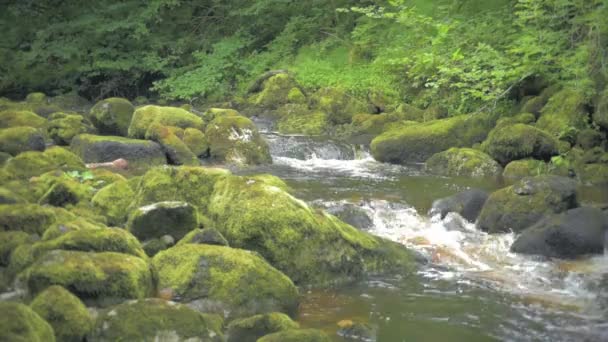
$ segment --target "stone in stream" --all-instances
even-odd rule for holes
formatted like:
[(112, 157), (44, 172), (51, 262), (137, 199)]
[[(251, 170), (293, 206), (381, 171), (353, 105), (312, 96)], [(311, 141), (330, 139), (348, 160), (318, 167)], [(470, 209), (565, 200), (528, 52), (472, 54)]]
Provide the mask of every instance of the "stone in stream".
[(529, 227), (547, 215), (558, 213), (577, 207), (576, 182), (569, 178), (551, 175), (543, 175), (535, 177), (527, 177), (508, 187), (493, 192), (485, 203), (478, 219), (478, 226), (481, 230), (493, 233), (502, 233), (511, 231), (520, 232)]
[(548, 133), (530, 125), (522, 124), (512, 124), (514, 125), (501, 126), (496, 128), (489, 133), (488, 137), (482, 145), (482, 149), (496, 160), (503, 165), (507, 165), (510, 161), (527, 158), (534, 158), (547, 161), (553, 156), (559, 154), (558, 141)]
[(543, 255), (548, 257), (567, 258), (573, 258), (588, 254), (602, 254), (604, 250), (604, 242), (608, 228), (608, 217), (599, 209), (588, 207), (582, 207), (569, 210), (560, 214), (545, 218), (523, 232), (511, 246), (511, 251), (517, 253)]
[(481, 151), (470, 148), (450, 148), (448, 150), (435, 154), (428, 159), (425, 166), (428, 171), (435, 174), (455, 177), (459, 176), (466, 177), (494, 177), (499, 176), (502, 172), (502, 167), (488, 155)]
[(487, 192), (479, 189), (470, 189), (456, 194), (449, 197), (439, 199), (433, 202), (432, 207), (427, 214), (430, 216), (440, 215), (441, 219), (444, 219), (448, 213), (453, 212), (457, 213), (469, 222), (475, 222), (489, 196)]
[(262, 314), (232, 321), (228, 326), (226, 335), (227, 339), (227, 342), (256, 342), (259, 338), (269, 334), (292, 329), (299, 329), (299, 324), (295, 322), (288, 316), (282, 313), (274, 312), (275, 313)]

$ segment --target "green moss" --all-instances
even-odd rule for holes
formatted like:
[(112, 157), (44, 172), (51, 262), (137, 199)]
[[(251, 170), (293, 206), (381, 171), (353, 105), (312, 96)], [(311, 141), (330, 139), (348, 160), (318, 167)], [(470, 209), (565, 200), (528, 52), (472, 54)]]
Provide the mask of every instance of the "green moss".
[(126, 180), (122, 180), (113, 183), (99, 190), (92, 199), (91, 202), (98, 211), (107, 218), (108, 224), (115, 226), (121, 226), (126, 223), (129, 210), (129, 205), (133, 202), (134, 192), (131, 188)]
[(72, 342), (77, 342), (82, 341), (91, 330), (94, 323), (93, 319), (82, 302), (78, 298), (62, 287), (58, 286), (51, 286), (42, 292), (34, 299), (30, 305), (31, 309), (48, 322), (53, 328), (56, 338), (61, 341)]
[(603, 92), (600, 93), (597, 99), (596, 105), (595, 106), (595, 110), (593, 114), (593, 121), (599, 126), (608, 131), (608, 87), (606, 87)]
[(507, 179), (515, 180), (531, 176), (536, 176), (548, 173), (549, 171), (549, 166), (546, 162), (534, 159), (524, 159), (522, 160), (517, 160), (513, 161), (506, 165), (503, 173), (503, 177)]
[(586, 129), (579, 131), (576, 140), (576, 145), (580, 147), (585, 150), (591, 149), (592, 148), (601, 146), (603, 140), (605, 140), (605, 134), (597, 130), (593, 129)]
[(328, 128), (328, 123), (327, 116), (325, 113), (318, 111), (311, 112), (307, 111), (303, 113), (299, 111), (292, 112), (289, 108), (283, 108), (284, 113), (278, 123), (278, 129), (280, 133), (289, 134), (322, 135)]
[(41, 103), (48, 102), (48, 98), (47, 97), (44, 93), (40, 92), (32, 92), (34, 93), (30, 93), (26, 96), (25, 101), (29, 103)]
[(577, 173), (579, 176), (582, 183), (589, 185), (604, 185), (608, 184), (608, 163), (588, 164), (577, 167)]
[(203, 119), (183, 109), (174, 107), (166, 107), (147, 105), (149, 106), (140, 107), (134, 112), (128, 132), (129, 137), (143, 139), (150, 126), (154, 123), (158, 123), (165, 126), (173, 126), (183, 128), (194, 128), (202, 130), (204, 127), (204, 123)]
[(80, 134), (88, 133), (92, 133), (96, 130), (92, 125), (87, 122), (83, 116), (76, 114), (69, 114), (61, 112), (54, 113), (50, 116), (47, 131), (50, 138), (58, 145), (69, 145), (74, 137)]
[(129, 101), (123, 98), (107, 98), (95, 104), (90, 111), (90, 117), (94, 125), (98, 128), (99, 132), (103, 134), (114, 135), (127, 136), (128, 131), (135, 108)]
[(289, 275), (294, 281), (320, 285), (348, 280), (372, 273), (393, 272), (407, 275), (413, 265), (411, 256), (405, 248), (398, 247), (393, 244), (360, 231), (321, 211), (312, 209), (305, 203), (295, 198), (277, 186), (246, 177), (229, 176), (218, 181), (210, 201), (209, 215), (216, 223), (216, 227), (226, 238), (232, 246), (257, 251), (274, 266)]
[(3, 167), (8, 160), (12, 157), (11, 155), (5, 152), (1, 151), (0, 152), (0, 167)]
[(0, 187), (0, 204), (16, 204), (25, 203), (26, 201), (25, 199), (18, 194), (10, 190), (9, 188), (5, 187)]
[(222, 116), (239, 116), (241, 115), (237, 110), (224, 108), (208, 108), (203, 114), (203, 118), (206, 124), (212, 121), (216, 118)]
[(207, 156), (209, 148), (207, 140), (203, 132), (197, 129), (191, 128), (187, 128), (184, 132), (183, 141), (186, 146), (197, 156)]
[(61, 222), (75, 219), (73, 215), (61, 208), (45, 207), (34, 204), (10, 204), (8, 205), (0, 205), (0, 231), (22, 231), (31, 234), (37, 234), (41, 235), (51, 225), (57, 222)]
[(98, 253), (75, 251), (54, 250), (42, 255), (39, 259), (22, 274), (30, 292), (36, 294), (52, 285), (60, 285), (68, 289), (87, 304), (104, 306), (109, 304), (121, 302), (128, 299), (140, 299), (152, 295), (153, 285), (151, 268), (145, 260), (129, 255), (111, 252)]
[(14, 342), (54, 342), (55, 340), (53, 329), (47, 322), (27, 306), (19, 303), (11, 302), (0, 302), (0, 311), (3, 315), (0, 315), (0, 340)]
[(4, 167), (7, 176), (13, 179), (28, 179), (32, 177), (41, 175), (47, 172), (56, 170), (71, 171), (83, 171), (87, 169), (81, 159), (77, 156), (65, 149), (60, 147), (52, 147), (43, 152), (31, 151), (22, 153), (7, 161)]
[(239, 165), (253, 165), (271, 163), (272, 161), (267, 143), (259, 133), (256, 127), (250, 119), (240, 116), (220, 116), (213, 120), (207, 127), (205, 135), (209, 144), (210, 156), (213, 160)]
[(325, 333), (319, 330), (315, 329), (293, 329), (291, 330), (283, 331), (267, 335), (257, 340), (257, 342), (329, 342), (332, 340)]
[(197, 209), (190, 204), (185, 202), (173, 201), (164, 201), (140, 207), (132, 211), (127, 224), (128, 230), (141, 240), (145, 240), (155, 238), (159, 238), (165, 235), (169, 235), (178, 240), (188, 233), (199, 226)]
[(42, 241), (47, 241), (55, 239), (69, 232), (82, 230), (86, 230), (99, 229), (101, 224), (98, 222), (94, 222), (82, 217), (76, 217), (71, 220), (67, 220), (53, 224), (46, 230), (42, 236)]
[(73, 138), (70, 146), (71, 150), (83, 160), (88, 163), (93, 163), (110, 162), (122, 158), (127, 160), (129, 164), (129, 168), (143, 168), (166, 163), (166, 158), (160, 146), (156, 143), (151, 141), (125, 138), (116, 136), (102, 136), (86, 134), (82, 134)]
[[(283, 73), (271, 77), (264, 81), (262, 91), (251, 98), (250, 102), (257, 106), (263, 107), (269, 109), (273, 109), (277, 108), (281, 105), (289, 103), (293, 101), (300, 103), (303, 96), (305, 102), (305, 96), (298, 87), (299, 87), (293, 78), (289, 74)], [(294, 89), (300, 92), (300, 94), (296, 94)]]
[(89, 337), (89, 341), (218, 341), (224, 341), (221, 331), (221, 322), (218, 326), (218, 316), (202, 314), (184, 305), (157, 299), (148, 299), (137, 301), (127, 302), (107, 310), (98, 318), (94, 331)]
[(512, 125), (498, 127), (490, 132), (487, 139), (482, 145), (482, 149), (502, 164), (505, 165), (514, 160), (528, 158), (534, 158), (544, 160), (548, 160), (553, 156), (559, 154), (557, 140), (546, 132), (531, 126), (523, 124), (514, 124)]
[(184, 244), (159, 253), (154, 257), (153, 263), (158, 272), (160, 289), (168, 289), (185, 301), (196, 301), (191, 304), (206, 312), (228, 313), (233, 318), (248, 315), (276, 311), (295, 313), (298, 300), (298, 291), (289, 278), (269, 265), (265, 260), (253, 253), (248, 251), (219, 246), (192, 244)]
[(586, 108), (587, 103), (584, 95), (577, 90), (569, 89), (564, 89), (553, 95), (549, 100), (546, 106), (542, 109), (540, 118), (537, 123), (538, 128), (546, 131), (554, 137), (559, 137), (565, 133), (568, 129), (584, 129), (588, 127), (588, 112)]
[(425, 111), (418, 108), (409, 104), (402, 104), (395, 110), (395, 114), (404, 120), (421, 122), (426, 121), (431, 121), (429, 120), (425, 120)]
[(190, 232), (183, 237), (176, 245), (191, 244), (204, 244), (224, 246), (228, 246), (230, 244), (228, 242), (220, 232), (214, 228), (206, 228), (202, 229), (195, 229)]
[(30, 111), (8, 110), (6, 111), (0, 111), (0, 128), (6, 128), (22, 126), (26, 126), (36, 128), (43, 128), (47, 125), (47, 120)]
[(35, 128), (22, 126), (23, 127), (15, 127), (3, 129), (0, 129), (0, 150), (8, 153), (14, 156), (20, 153), (28, 151), (44, 151), (45, 147), (45, 143), (44, 138), (39, 130)]
[(382, 162), (401, 163), (424, 161), (434, 154), (444, 151), (452, 147), (466, 147), (482, 141), (486, 136), (492, 126), (493, 120), (482, 114), (471, 116), (460, 116), (416, 124), (400, 125), (392, 128), (378, 136), (371, 142), (371, 151), (374, 158)]
[(477, 150), (469, 148), (452, 148), (446, 151), (438, 153), (434, 155), (426, 161), (426, 169), (433, 173), (448, 176), (486, 177), (491, 177), (500, 176), (502, 169), (499, 164), (486, 154)]
[(361, 102), (348, 94), (343, 90), (338, 88), (325, 88), (316, 92), (311, 99), (313, 109), (326, 113), (328, 121), (332, 124), (341, 124), (350, 123), (353, 115), (363, 113), (368, 113), (369, 111), (367, 104)]
[(88, 202), (94, 196), (95, 189), (88, 185), (80, 183), (80, 182), (61, 173), (59, 177), (47, 176), (40, 177), (48, 184), (48, 189), (39, 200), (39, 204), (49, 204), (58, 207), (64, 207), (70, 205), (74, 205), (84, 201)]
[(87, 112), (90, 107), (91, 107), (91, 103), (86, 99), (79, 95), (75, 92), (71, 92), (52, 97), (50, 100), (50, 103), (63, 109), (63, 110), (67, 110), (81, 112)]
[(146, 133), (146, 139), (152, 140), (158, 142), (167, 156), (169, 163), (175, 165), (200, 165), (200, 163), (196, 156), (178, 136), (172, 132), (170, 127), (164, 126), (158, 123), (152, 123)]
[(227, 332), (227, 342), (256, 342), (258, 338), (259, 338), (272, 333), (293, 329), (298, 329), (299, 325), (293, 321), (286, 315), (282, 313), (271, 313), (267, 314), (263, 314), (233, 321), (228, 325)]
[(30, 234), (20, 231), (2, 231), (0, 234), (0, 266), (8, 266), (10, 262), (10, 256), (13, 250), (18, 246), (27, 243), (33, 242), (33, 238)]
[(505, 117), (498, 120), (496, 125), (497, 127), (502, 126), (506, 126), (519, 123), (522, 124), (533, 124), (536, 120), (536, 116), (535, 118), (534, 114), (528, 113), (522, 113), (511, 117)]
[(307, 99), (303, 92), (298, 88), (294, 87), (289, 90), (287, 97), (287, 101), (290, 103), (302, 104), (306, 103)]

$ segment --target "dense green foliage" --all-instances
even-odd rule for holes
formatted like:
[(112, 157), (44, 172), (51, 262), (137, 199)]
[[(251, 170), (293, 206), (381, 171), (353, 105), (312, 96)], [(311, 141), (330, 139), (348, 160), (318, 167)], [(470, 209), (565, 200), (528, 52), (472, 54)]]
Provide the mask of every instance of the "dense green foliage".
[(21, 95), (33, 90), (52, 92), (75, 90), (90, 98), (147, 95), (158, 96), (170, 100), (217, 100), (243, 93), (259, 74), (273, 68), (289, 68), (303, 86), (310, 89), (337, 85), (358, 96), (381, 92), (394, 103), (409, 102), (423, 108), (437, 106), (452, 114), (471, 112), (484, 108), (498, 108), (505, 101), (534, 93), (535, 83), (574, 85), (590, 97), (603, 87), (606, 79), (606, 47), (608, 7), (605, 0), (433, 0), (389, 0), (363, 1), (343, 0), (298, 2), (283, 0), (244, 1), (108, 0), (94, 2), (45, 0), (41, 1), (9, 1), (0, 15), (0, 27), (4, 33), (0, 39), (0, 94)]

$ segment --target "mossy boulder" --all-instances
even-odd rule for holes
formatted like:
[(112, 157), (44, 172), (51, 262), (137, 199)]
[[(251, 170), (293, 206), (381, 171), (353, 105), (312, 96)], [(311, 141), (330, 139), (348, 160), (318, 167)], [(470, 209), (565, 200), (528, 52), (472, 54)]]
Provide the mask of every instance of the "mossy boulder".
[(503, 174), (503, 178), (511, 180), (516, 180), (521, 179), (526, 177), (537, 176), (549, 173), (550, 169), (549, 164), (543, 161), (534, 159), (523, 159), (521, 160), (515, 160), (506, 165)]
[(290, 108), (283, 108), (286, 114), (281, 117), (277, 124), (278, 131), (283, 134), (294, 134), (317, 135), (321, 135), (327, 131), (328, 127), (327, 115), (325, 113), (318, 111), (307, 111), (301, 112), (297, 110), (294, 111)]
[(586, 98), (581, 92), (571, 89), (563, 89), (552, 96), (543, 108), (539, 119), (536, 124), (537, 127), (547, 132), (554, 137), (564, 137), (568, 129), (573, 129), (578, 130), (588, 128), (589, 115)]
[[(146, 139), (153, 140), (160, 144), (167, 157), (169, 163), (175, 165), (200, 165), (200, 163), (196, 156), (189, 148), (178, 136), (171, 127), (164, 126), (158, 123), (153, 123), (146, 133)], [(180, 132), (181, 128), (175, 128)], [(183, 130), (181, 134), (183, 137)]]
[(94, 196), (91, 201), (93, 205), (100, 213), (106, 217), (108, 224), (115, 226), (121, 226), (126, 223), (129, 212), (129, 207), (133, 200), (135, 194), (126, 180), (122, 180), (113, 183), (99, 190)]
[(47, 131), (49, 136), (56, 145), (69, 145), (74, 137), (80, 134), (91, 133), (95, 133), (95, 128), (82, 116), (78, 114), (70, 114), (61, 112), (50, 114)]
[(403, 127), (410, 125), (417, 124), (418, 122), (405, 119), (400, 113), (384, 113), (380, 114), (358, 114), (353, 117), (351, 123), (343, 134), (348, 141), (354, 144), (360, 144), (369, 145), (374, 138), (384, 132), (394, 127)]
[(298, 291), (289, 278), (271, 266), (261, 257), (248, 251), (219, 246), (192, 244), (185, 244), (171, 248), (156, 255), (153, 259), (153, 263), (158, 273), (159, 289), (168, 289), (178, 298), (203, 312), (216, 312), (233, 318), (262, 313), (277, 311), (287, 312), (293, 314), (298, 305)]
[(268, 146), (266, 142), (259, 133), (256, 127), (250, 119), (242, 116), (220, 116), (213, 120), (206, 128), (205, 135), (209, 144), (211, 158), (217, 161), (240, 165), (249, 165), (266, 164), (272, 162)]
[(6, 187), (0, 187), (0, 204), (15, 204), (26, 203), (27, 201), (22, 197), (21, 196), (10, 189)]
[(191, 150), (194, 155), (198, 157), (202, 157), (207, 156), (209, 148), (208, 143), (206, 137), (203, 132), (197, 129), (193, 128), (185, 128), (183, 138), (182, 140), (186, 146)]
[(29, 103), (43, 103), (48, 102), (48, 98), (45, 93), (39, 92), (32, 92), (34, 93), (30, 93), (26, 96), (25, 101)]
[(315, 210), (302, 201), (295, 198), (281, 188), (259, 179), (249, 177), (229, 176), (217, 181), (212, 195), (209, 201), (208, 216), (216, 222), (215, 228), (219, 230), (229, 242), (231, 246), (257, 251), (274, 266), (288, 275), (297, 283), (321, 285), (355, 279), (367, 274), (394, 272), (405, 275), (412, 271), (414, 264), (412, 255), (402, 246), (362, 232), (332, 216), (320, 210)]
[(24, 126), (36, 128), (44, 128), (47, 124), (47, 120), (30, 111), (8, 110), (4, 111), (0, 111), (0, 128), (20, 127)]
[(169, 248), (175, 245), (175, 239), (169, 235), (162, 236), (164, 237), (158, 238), (150, 239), (143, 242), (143, 247), (146, 254), (150, 257), (154, 256), (160, 252)]
[(548, 133), (529, 125), (521, 124), (514, 124), (512, 125), (498, 127), (490, 132), (486, 140), (482, 146), (483, 150), (503, 165), (505, 165), (514, 160), (528, 158), (533, 158), (548, 161), (553, 156), (559, 154), (558, 144), (557, 140)]
[(31, 151), (22, 153), (7, 161), (4, 167), (8, 177), (15, 179), (28, 179), (32, 177), (41, 175), (47, 172), (56, 170), (71, 171), (82, 171), (86, 170), (86, 166), (80, 158), (68, 150), (60, 147), (50, 147), (43, 152)]
[(332, 342), (331, 338), (321, 330), (313, 329), (292, 329), (290, 330), (282, 331), (267, 335), (257, 340), (257, 342)]
[(209, 123), (218, 117), (223, 116), (239, 116), (241, 115), (237, 110), (228, 108), (208, 108), (202, 115), (202, 117), (207, 125)]
[(417, 124), (399, 125), (390, 129), (373, 139), (371, 146), (371, 151), (374, 158), (382, 162), (399, 163), (418, 162), (425, 161), (434, 154), (444, 151), (452, 147), (467, 147), (484, 140), (491, 128), (493, 120), (482, 114), (470, 116), (460, 116)]
[(0, 302), (0, 333), (0, 341), (15, 342), (55, 342), (55, 337), (53, 329), (49, 324), (30, 308), (24, 304), (13, 302)]
[(181, 108), (171, 107), (165, 107), (149, 105), (135, 109), (128, 132), (129, 137), (141, 139), (145, 138), (146, 133), (151, 125), (155, 122), (164, 126), (175, 126), (183, 129), (190, 128), (195, 128), (201, 130), (204, 128), (204, 122), (202, 118)]
[(432, 173), (447, 176), (482, 177), (495, 177), (500, 175), (502, 171), (501, 166), (490, 156), (481, 151), (469, 148), (450, 148), (449, 150), (435, 154), (426, 161), (426, 169)]
[(21, 231), (30, 234), (35, 234), (42, 235), (53, 223), (72, 220), (76, 217), (64, 209), (31, 204), (8, 204), (4, 205), (0, 205), (0, 231)]
[(514, 116), (501, 118), (497, 121), (496, 127), (504, 126), (508, 126), (514, 124), (527, 124), (529, 125), (534, 124), (535, 120), (536, 122), (536, 117), (531, 113), (521, 113)]
[(584, 129), (579, 131), (576, 139), (576, 145), (580, 147), (585, 150), (591, 149), (595, 147), (599, 147), (605, 139), (605, 134), (603, 134), (599, 131), (594, 129)]
[(49, 204), (58, 207), (64, 207), (70, 205), (75, 205), (81, 202), (88, 202), (93, 196), (95, 192), (95, 189), (89, 185), (82, 183), (75, 179), (60, 173), (60, 176), (43, 175), (42, 177), (48, 190), (43, 194), (39, 201), (40, 204)]
[(159, 238), (165, 235), (170, 235), (177, 240), (181, 239), (185, 235), (199, 226), (197, 209), (190, 204), (185, 202), (173, 201), (165, 201), (147, 205), (139, 208), (131, 212), (127, 226), (129, 231), (141, 240), (145, 240), (155, 238)]
[(37, 128), (21, 126), (23, 127), (15, 127), (3, 129), (0, 129), (0, 150), (15, 156), (20, 153), (28, 151), (44, 151), (45, 147), (45, 142), (42, 134)]
[(227, 342), (256, 342), (259, 338), (272, 333), (293, 329), (298, 329), (299, 325), (288, 316), (282, 313), (278, 313), (261, 314), (246, 318), (235, 320), (228, 325), (226, 334)]
[(545, 216), (551, 214), (559, 213), (578, 206), (576, 194), (576, 182), (568, 178), (551, 175), (543, 175), (536, 177), (527, 177), (510, 186), (492, 193), (486, 202), (479, 217), (477, 225), (481, 230), (493, 233), (499, 233), (511, 231), (520, 232), (531, 226)]
[(229, 244), (222, 234), (215, 228), (206, 228), (202, 229), (197, 229), (193, 230), (184, 236), (178, 243), (178, 245), (189, 243), (194, 244), (204, 244), (224, 246), (228, 246)]
[(135, 110), (134, 106), (127, 99), (114, 97), (105, 99), (98, 102), (90, 109), (89, 115), (93, 123), (100, 133), (110, 135), (127, 136), (132, 117)]
[(110, 162), (122, 158), (127, 160), (130, 167), (139, 168), (165, 164), (167, 160), (162, 150), (160, 145), (155, 142), (144, 140), (138, 140), (115, 136), (102, 136), (86, 134), (82, 134), (73, 138), (70, 147), (72, 151), (87, 163), (93, 163)]
[(367, 103), (363, 102), (348, 94), (345, 90), (337, 88), (323, 88), (316, 92), (311, 99), (311, 106), (316, 110), (326, 113), (329, 123), (334, 124), (345, 124), (351, 122), (353, 115), (363, 113), (369, 113), (370, 109)]
[(28, 243), (32, 243), (33, 241), (32, 235), (21, 231), (2, 231), (0, 234), (0, 266), (5, 267), (9, 265), (10, 261), (10, 256), (12, 252), (17, 246)]
[(540, 255), (559, 258), (574, 258), (584, 255), (604, 253), (604, 247), (605, 235), (608, 230), (608, 216), (598, 208), (582, 207), (569, 210), (560, 214), (545, 218), (523, 232), (511, 246), (511, 251), (518, 253)]
[(77, 251), (54, 250), (41, 255), (36, 262), (21, 274), (30, 293), (36, 294), (52, 285), (59, 285), (68, 289), (82, 300), (85, 304), (103, 306), (118, 303), (128, 299), (141, 299), (151, 295), (153, 291), (153, 281), (152, 270), (149, 264), (143, 259), (130, 255), (112, 252), (97, 253)]
[(220, 342), (224, 340), (221, 330), (222, 321), (220, 317), (200, 313), (184, 305), (160, 299), (144, 299), (146, 300), (130, 301), (108, 309), (101, 314), (97, 320), (94, 330), (87, 337), (87, 341), (95, 342), (128, 341), (159, 341)]
[(30, 305), (31, 309), (48, 322), (53, 328), (56, 338), (61, 341), (72, 342), (81, 342), (91, 330), (94, 323), (93, 319), (82, 302), (75, 296), (61, 286), (51, 286), (36, 296)]
[(589, 185), (604, 185), (608, 184), (608, 163), (593, 163), (591, 164), (587, 164), (577, 167), (577, 173), (582, 183)]
[(306, 101), (306, 98), (293, 78), (288, 73), (281, 73), (271, 77), (264, 81), (262, 91), (254, 95), (250, 98), (250, 102), (256, 106), (257, 106), (269, 109), (275, 109), (282, 105), (289, 103), (302, 103)]

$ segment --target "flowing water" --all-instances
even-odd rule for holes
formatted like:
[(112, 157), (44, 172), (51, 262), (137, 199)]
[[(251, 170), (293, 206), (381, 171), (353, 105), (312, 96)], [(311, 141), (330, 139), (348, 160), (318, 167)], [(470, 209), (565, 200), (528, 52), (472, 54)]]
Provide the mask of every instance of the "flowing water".
[[(360, 229), (401, 243), (425, 255), (430, 262), (410, 278), (397, 274), (379, 279), (369, 279), (348, 287), (329, 290), (305, 290), (298, 319), (302, 326), (323, 329), (340, 342), (338, 322), (346, 320), (368, 323), (376, 337), (365, 341), (483, 341), (494, 340), (519, 341), (608, 341), (608, 255), (572, 261), (549, 260), (510, 253), (509, 248), (516, 236), (512, 234), (488, 235), (478, 230), (456, 214), (450, 214), (443, 219), (426, 215), (433, 200), (473, 187), (490, 191), (501, 186), (492, 180), (443, 178), (426, 174), (421, 165), (399, 166), (378, 163), (362, 148), (322, 138), (276, 135), (263, 123), (257, 123), (270, 145), (274, 164), (242, 171), (246, 173), (271, 173), (284, 179), (293, 189), (297, 196), (342, 218)], [(608, 202), (608, 190), (583, 188), (582, 197), (601, 202)]]

